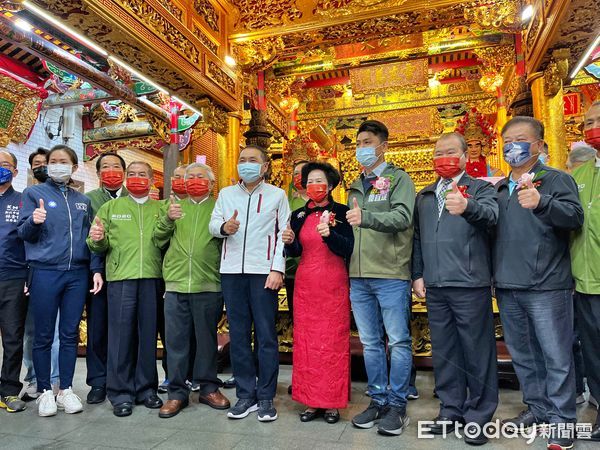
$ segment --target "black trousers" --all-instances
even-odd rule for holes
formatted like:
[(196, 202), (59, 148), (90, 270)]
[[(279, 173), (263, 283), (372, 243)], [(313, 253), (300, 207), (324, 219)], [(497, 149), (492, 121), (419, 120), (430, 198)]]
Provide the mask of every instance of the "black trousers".
[(292, 325), (293, 323), (293, 301), (294, 297), (293, 295), (295, 283), (295, 278), (287, 278), (286, 277), (285, 282), (287, 297), (287, 301), (289, 313), (289, 315)]
[(168, 362), (166, 341), (165, 334), (165, 322), (164, 305), (165, 285), (163, 279), (158, 283), (157, 300), (157, 336), (160, 340), (162, 344), (163, 348), (161, 363), (164, 373), (165, 379), (169, 379), (168, 368)]
[(156, 324), (157, 302), (156, 296), (158, 279), (139, 279), (108, 282), (108, 346), (107, 369), (107, 395), (111, 403), (115, 405), (126, 402), (142, 401), (150, 395), (156, 393), (158, 386), (158, 378), (156, 366)]
[(454, 420), (461, 419), (482, 425), (491, 420), (498, 404), (497, 360), (491, 294), (491, 288), (427, 288), (427, 306), (432, 345), (432, 353), (435, 381), (435, 390), (441, 402), (440, 415)]
[(590, 393), (595, 399), (600, 399), (600, 354), (598, 353), (600, 348), (600, 295), (589, 295), (576, 292), (575, 299), (575, 308), (577, 319), (577, 324), (582, 346), (583, 357), (585, 366), (585, 372)]
[(3, 354), (0, 376), (0, 396), (18, 396), (23, 384), (19, 381), (23, 354), (23, 342), (26, 314), (27, 316), (28, 303), (24, 295), (25, 278), (0, 281), (0, 333), (2, 338)]
[(208, 292), (187, 294), (172, 292), (167, 292), (165, 299), (166, 346), (168, 351), (169, 379), (169, 399), (184, 400), (188, 398), (189, 389), (186, 383), (189, 371), (191, 347), (190, 336), (195, 335), (195, 352), (193, 372), (193, 380), (200, 384), (201, 394), (208, 394), (217, 390), (219, 386), (219, 381), (217, 375), (217, 327), (223, 311), (223, 298), (221, 293)]
[(87, 329), (87, 336), (86, 359), (87, 372), (86, 383), (92, 387), (106, 387), (108, 331), (108, 313), (107, 288), (105, 284), (100, 292), (94, 295), (89, 294), (86, 305)]
[[(223, 294), (226, 306), (231, 342), (231, 359), (233, 372), (236, 382), (236, 393), (238, 398), (245, 399), (272, 400), (276, 394), (277, 380), (279, 369), (279, 356), (276, 326), (276, 320), (278, 308), (277, 291), (264, 288), (267, 275), (243, 274), (221, 274), (221, 281)], [(252, 327), (253, 323), (257, 345), (258, 364), (256, 364), (252, 348)]]

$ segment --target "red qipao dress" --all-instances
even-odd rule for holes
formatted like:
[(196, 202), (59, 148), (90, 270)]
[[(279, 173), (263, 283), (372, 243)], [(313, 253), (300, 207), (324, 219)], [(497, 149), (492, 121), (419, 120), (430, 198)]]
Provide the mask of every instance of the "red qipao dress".
[[(346, 220), (347, 207), (332, 201), (324, 207), (316, 207), (310, 200), (306, 206), (293, 212), (290, 225), (296, 236), (294, 243), (286, 246), (287, 256), (300, 257), (294, 289), (294, 316), (293, 367), (292, 375), (293, 399), (310, 407), (332, 409), (346, 407), (349, 399), (350, 367), (350, 316), (349, 283), (347, 264), (352, 252), (354, 241), (352, 229)], [(316, 229), (324, 214), (329, 216), (330, 236), (323, 239)]]

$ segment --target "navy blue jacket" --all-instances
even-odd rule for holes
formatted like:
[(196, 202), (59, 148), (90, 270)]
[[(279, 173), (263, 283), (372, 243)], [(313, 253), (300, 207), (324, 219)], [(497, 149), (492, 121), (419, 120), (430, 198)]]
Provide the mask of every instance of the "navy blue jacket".
[(571, 272), (569, 245), (571, 232), (581, 228), (584, 220), (584, 213), (578, 197), (577, 185), (571, 176), (559, 170), (543, 165), (538, 161), (531, 170), (536, 176), (539, 182), (538, 190), (541, 196), (539, 206), (532, 210), (521, 207), (518, 201), (518, 193), (516, 187), (510, 195), (507, 177), (496, 185), (499, 213), (493, 250), (493, 274), (495, 287), (503, 289), (531, 290), (538, 291), (572, 289), (574, 284)]
[(17, 229), (21, 204), (21, 198), (22, 194), (18, 192), (11, 186), (4, 194), (0, 194), (0, 280), (23, 279), (27, 278), (27, 265), (25, 259), (25, 252), (23, 242), (18, 236)]
[[(45, 183), (29, 187), (23, 192), (21, 216), (18, 228), (19, 235), (25, 242), (25, 249), (27, 261), (32, 268), (64, 271), (89, 268), (91, 259), (91, 271), (100, 273), (103, 269), (102, 258), (97, 255), (91, 255), (86, 242), (92, 220), (90, 200), (84, 195), (70, 188), (63, 194), (58, 185), (49, 179)], [(44, 206), (47, 213), (45, 222), (41, 224), (34, 224), (32, 215), (34, 210), (39, 207), (39, 199), (44, 199)]]

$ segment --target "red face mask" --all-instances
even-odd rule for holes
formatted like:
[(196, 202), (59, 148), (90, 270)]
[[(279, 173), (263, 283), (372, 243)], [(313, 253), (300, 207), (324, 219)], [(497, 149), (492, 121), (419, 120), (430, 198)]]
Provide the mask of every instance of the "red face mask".
[(328, 185), (324, 183), (322, 184), (313, 184), (307, 185), (306, 192), (308, 197), (315, 202), (318, 203), (322, 202), (326, 198), (328, 194)]
[(121, 188), (123, 183), (124, 178), (124, 174), (122, 171), (112, 170), (101, 171), (101, 182), (104, 187), (110, 190), (117, 190)]
[(205, 195), (209, 192), (209, 187), (210, 181), (205, 178), (193, 178), (186, 181), (187, 192), (190, 196), (195, 197), (201, 197)]
[(185, 180), (182, 178), (177, 179), (173, 178), (171, 181), (171, 186), (174, 193), (178, 195), (186, 195), (187, 193)]
[(134, 177), (128, 177), (126, 181), (126, 186), (127, 190), (135, 196), (142, 197), (148, 194), (150, 189), (150, 178)]
[(460, 157), (452, 156), (446, 157), (439, 157), (433, 159), (435, 172), (441, 177), (447, 179), (452, 178), (460, 173), (461, 169), (459, 164), (460, 160)]
[(594, 128), (588, 129), (584, 131), (585, 141), (588, 144), (597, 150), (600, 150), (600, 127), (596, 127)]
[(293, 184), (297, 191), (301, 191), (304, 189), (301, 183), (302, 175), (300, 174), (298, 174), (293, 177)]

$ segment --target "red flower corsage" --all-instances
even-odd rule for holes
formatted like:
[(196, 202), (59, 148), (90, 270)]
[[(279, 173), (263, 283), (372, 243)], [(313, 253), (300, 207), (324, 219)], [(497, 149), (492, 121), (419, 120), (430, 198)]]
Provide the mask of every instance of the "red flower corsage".
[(326, 210), (325, 212), (324, 210), (320, 218), (320, 223), (327, 223), (330, 227), (334, 227), (336, 224), (336, 218), (335, 220), (336, 214), (332, 212)]

